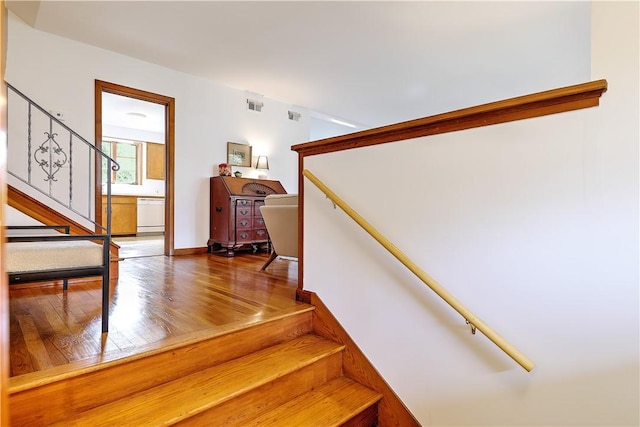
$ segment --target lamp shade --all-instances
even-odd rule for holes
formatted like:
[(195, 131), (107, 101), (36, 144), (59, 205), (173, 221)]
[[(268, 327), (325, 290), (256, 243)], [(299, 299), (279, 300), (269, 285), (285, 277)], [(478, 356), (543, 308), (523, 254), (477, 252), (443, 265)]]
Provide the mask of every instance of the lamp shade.
[(256, 165), (256, 169), (268, 170), (269, 168), (268, 160), (268, 156), (261, 155), (260, 157), (259, 155), (257, 161)]

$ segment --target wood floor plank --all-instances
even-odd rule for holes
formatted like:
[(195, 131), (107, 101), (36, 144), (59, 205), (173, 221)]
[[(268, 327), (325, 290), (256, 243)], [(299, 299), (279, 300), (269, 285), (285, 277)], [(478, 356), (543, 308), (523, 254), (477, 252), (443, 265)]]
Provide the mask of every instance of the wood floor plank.
[[(32, 343), (28, 349), (25, 335), (23, 333), (20, 323), (21, 318), (24, 324), (26, 318), (31, 319), (30, 322), (35, 321), (28, 306), (19, 298), (10, 299), (10, 353), (16, 352), (16, 356), (10, 358), (11, 372), (11, 376), (24, 374), (36, 370), (41, 369), (33, 362), (40, 357), (46, 357), (50, 363), (54, 365), (65, 364), (68, 360), (51, 342), (49, 338), (51, 334), (45, 333), (35, 325), (30, 325), (31, 336), (28, 339), (34, 340), (37, 333), (41, 340), (41, 346), (35, 347)], [(32, 355), (36, 348), (40, 349), (45, 352), (44, 356)], [(34, 294), (29, 290), (23, 289), (19, 292), (30, 297)], [(33, 297), (34, 305), (37, 300)]]
[[(41, 359), (47, 360), (46, 367), (50, 364), (67, 363), (70, 359), (54, 344), (53, 339), (56, 335), (45, 314), (40, 308), (43, 298), (51, 298), (52, 293), (49, 284), (42, 288), (32, 288), (26, 289), (22, 292), (29, 298), (30, 304), (25, 304), (25, 300), (20, 301), (25, 307), (25, 313), (24, 318), (19, 319), (18, 323), (24, 323), (26, 318), (28, 318), (28, 325), (33, 327), (32, 334), (26, 341), (35, 341), (39, 335), (42, 342), (42, 346), (38, 343), (31, 342), (29, 353), (36, 369), (44, 369), (39, 364), (34, 361)], [(47, 353), (43, 355), (35, 354), (33, 352), (42, 347)]]
[[(31, 362), (31, 358), (25, 341), (24, 336), (20, 330), (20, 326), (16, 316), (25, 315), (22, 313), (18, 313), (10, 316), (10, 346), (11, 350), (10, 367), (10, 375), (22, 375), (35, 370)], [(15, 308), (15, 305), (11, 305), (10, 311)]]
[(76, 354), (80, 357), (87, 357), (99, 350), (99, 338), (86, 333), (84, 328), (78, 328), (75, 322), (71, 319), (63, 320), (55, 307), (58, 303), (57, 299), (40, 297), (38, 303), (39, 307), (51, 328), (56, 333), (49, 336), (49, 339), (57, 349), (64, 354), (66, 359), (71, 360)]
[(25, 344), (35, 370), (41, 370), (54, 366), (50, 359), (47, 351), (42, 341), (32, 318), (25, 316), (18, 316), (17, 320), (19, 325), (20, 330), (24, 338)]
[[(229, 258), (215, 254), (202, 254), (173, 257), (158, 256), (126, 259), (120, 263), (120, 277), (110, 284), (110, 330), (106, 337), (101, 337), (101, 282), (95, 279), (71, 283), (67, 292), (63, 292), (61, 283), (25, 284), (10, 288), (10, 316), (12, 320), (10, 354), (12, 376), (25, 374), (31, 371), (97, 356), (102, 357), (112, 351), (124, 351), (154, 344), (199, 331), (250, 322), (288, 310), (296, 306), (295, 295), (297, 284), (297, 262), (277, 262), (267, 271), (259, 271), (268, 254), (238, 253), (235, 257)], [(16, 317), (19, 312), (23, 316), (22, 320), (29, 335), (30, 349)], [(40, 354), (27, 358), (33, 351)], [(31, 358), (38, 363), (30, 363)]]

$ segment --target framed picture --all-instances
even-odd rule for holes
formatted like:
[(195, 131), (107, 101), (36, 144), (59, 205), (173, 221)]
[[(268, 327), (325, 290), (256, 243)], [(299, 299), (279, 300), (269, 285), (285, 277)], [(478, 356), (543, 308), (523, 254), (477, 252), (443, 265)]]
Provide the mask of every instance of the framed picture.
[(252, 148), (250, 145), (228, 142), (227, 145), (227, 153), (228, 163), (233, 166), (251, 167), (252, 155)]

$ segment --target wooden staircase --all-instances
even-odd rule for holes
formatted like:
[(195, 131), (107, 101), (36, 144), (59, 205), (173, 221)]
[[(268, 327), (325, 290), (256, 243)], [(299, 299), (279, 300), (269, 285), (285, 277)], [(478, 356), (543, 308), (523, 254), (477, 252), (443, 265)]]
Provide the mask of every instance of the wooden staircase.
[(384, 395), (345, 376), (344, 364), (345, 344), (314, 334), (314, 307), (310, 305), (305, 309), (228, 333), (198, 333), (187, 340), (122, 358), (105, 357), (108, 361), (98, 364), (83, 361), (13, 378), (10, 382), (10, 413), (13, 426), (59, 425), (64, 426), (166, 425), (249, 426), (378, 426), (378, 406)]
[[(91, 230), (59, 212), (47, 204), (30, 196), (11, 185), (7, 185), (7, 204), (13, 208), (34, 219), (46, 225), (68, 225), (70, 228), (70, 234), (74, 235), (81, 234), (96, 234), (95, 230)], [(112, 241), (110, 245), (111, 261), (111, 269), (110, 273), (111, 279), (117, 279), (119, 275), (119, 246)]]

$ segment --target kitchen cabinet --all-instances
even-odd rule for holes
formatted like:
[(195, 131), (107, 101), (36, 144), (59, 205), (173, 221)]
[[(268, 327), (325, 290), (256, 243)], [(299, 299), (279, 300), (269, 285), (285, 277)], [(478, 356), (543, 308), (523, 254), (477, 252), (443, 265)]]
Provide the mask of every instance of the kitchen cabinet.
[[(122, 196), (114, 195), (111, 197), (112, 211), (111, 223), (112, 229), (112, 235), (126, 235), (130, 234), (135, 235), (137, 231), (137, 196)], [(103, 196), (102, 200), (103, 218), (104, 223), (106, 226), (106, 215), (107, 203), (106, 196)]]
[(165, 180), (165, 145), (154, 143), (146, 143), (147, 156), (146, 171), (146, 178), (148, 179)]

